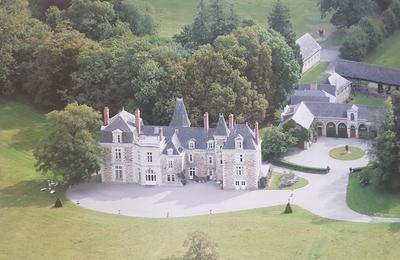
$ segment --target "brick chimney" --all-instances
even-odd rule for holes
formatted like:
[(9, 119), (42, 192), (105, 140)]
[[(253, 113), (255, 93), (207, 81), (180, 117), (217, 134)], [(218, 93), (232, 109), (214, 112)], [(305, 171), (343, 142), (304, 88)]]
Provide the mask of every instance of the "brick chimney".
[(140, 111), (138, 107), (135, 111), (135, 125), (137, 129), (138, 133), (139, 136), (141, 133), (141, 126), (140, 122), (141, 124)]
[(159, 133), (160, 141), (162, 141), (164, 137), (163, 129), (162, 126), (159, 130)]
[(103, 125), (106, 126), (109, 124), (109, 109), (108, 107), (104, 107), (103, 114)]
[(231, 114), (229, 116), (229, 128), (231, 131), (234, 127), (234, 116), (235, 115)]
[(260, 139), (259, 132), (259, 124), (257, 120), (255, 123), (255, 130), (254, 128), (256, 142), (258, 145), (259, 141), (259, 137)]
[(208, 112), (205, 112), (203, 116), (203, 122), (204, 130), (205, 134), (207, 134), (209, 130), (209, 116)]

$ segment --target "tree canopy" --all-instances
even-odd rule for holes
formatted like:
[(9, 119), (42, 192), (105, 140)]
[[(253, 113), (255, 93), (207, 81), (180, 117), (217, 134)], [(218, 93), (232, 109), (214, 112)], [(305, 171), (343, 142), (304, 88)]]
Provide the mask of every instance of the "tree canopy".
[(102, 158), (102, 149), (99, 143), (99, 131), (101, 124), (101, 117), (100, 113), (96, 112), (91, 108), (85, 105), (80, 105), (74, 103), (67, 106), (61, 111), (53, 111), (46, 116), (51, 124), (48, 130), (48, 134), (34, 151), (34, 155), (37, 161), (36, 166), (40, 172), (54, 174), (56, 178), (60, 178), (69, 184), (73, 184), (83, 181), (89, 180), (91, 175), (100, 169), (100, 165)]

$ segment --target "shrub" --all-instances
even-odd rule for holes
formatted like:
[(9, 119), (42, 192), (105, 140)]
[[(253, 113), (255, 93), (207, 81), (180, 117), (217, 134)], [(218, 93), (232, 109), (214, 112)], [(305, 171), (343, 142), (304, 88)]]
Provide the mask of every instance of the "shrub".
[(261, 177), (259, 181), (259, 185), (258, 185), (260, 189), (265, 189), (266, 187), (267, 182), (267, 178), (265, 177)]
[(368, 44), (368, 49), (371, 50), (376, 48), (383, 39), (384, 37), (384, 27), (382, 21), (379, 20), (371, 17), (365, 17), (360, 20), (359, 24), (362, 29), (368, 36), (369, 41)]
[(283, 213), (284, 214), (292, 214), (293, 212), (293, 211), (289, 202), (286, 204), (286, 205), (285, 209)]
[(384, 25), (385, 30), (387, 35), (391, 35), (396, 29), (398, 25), (398, 21), (397, 18), (391, 8), (386, 9), (381, 15), (382, 17), (382, 21)]
[(346, 59), (359, 61), (366, 56), (369, 45), (369, 43), (368, 34), (364, 32), (364, 31), (361, 27), (357, 25), (354, 25), (349, 28), (343, 44), (341, 48), (340, 47), (341, 56)]
[(286, 168), (293, 170), (310, 173), (321, 174), (325, 174), (329, 172), (329, 166), (326, 168), (318, 168), (303, 166), (295, 164), (282, 160), (274, 159), (272, 162), (273, 165)]
[(58, 197), (54, 205), (54, 208), (62, 208), (63, 206), (61, 201)]

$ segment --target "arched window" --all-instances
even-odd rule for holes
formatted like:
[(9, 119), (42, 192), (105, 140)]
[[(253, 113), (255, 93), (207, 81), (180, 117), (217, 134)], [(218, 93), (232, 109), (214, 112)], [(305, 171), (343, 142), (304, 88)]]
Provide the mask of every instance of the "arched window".
[(353, 120), (354, 122), (355, 118), (354, 113), (351, 113), (350, 117), (352, 122)]

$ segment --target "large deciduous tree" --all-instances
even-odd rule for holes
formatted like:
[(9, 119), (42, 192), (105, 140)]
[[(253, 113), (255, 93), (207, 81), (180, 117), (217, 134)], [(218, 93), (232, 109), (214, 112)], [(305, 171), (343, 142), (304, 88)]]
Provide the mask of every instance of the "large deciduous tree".
[(322, 16), (325, 16), (332, 12), (331, 21), (332, 24), (338, 27), (349, 27), (354, 24), (358, 23), (359, 20), (364, 17), (369, 15), (373, 12), (374, 4), (373, 0), (321, 0), (320, 4), (320, 8)]
[(101, 124), (101, 115), (86, 105), (80, 105), (74, 103), (67, 106), (61, 111), (54, 111), (48, 114), (47, 117), (51, 124), (48, 130), (48, 134), (34, 151), (34, 155), (37, 161), (36, 166), (38, 170), (44, 173), (51, 173), (69, 184), (80, 183), (78, 182), (89, 180), (91, 175), (100, 169), (102, 157), (102, 150), (99, 144), (99, 131)]
[(264, 159), (266, 160), (274, 158), (278, 158), (287, 153), (289, 148), (297, 142), (297, 139), (287, 132), (284, 132), (282, 128), (276, 127), (267, 127), (264, 134), (263, 138), (262, 147), (262, 154)]

